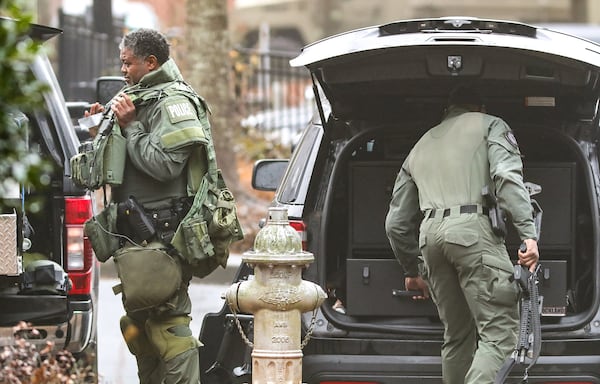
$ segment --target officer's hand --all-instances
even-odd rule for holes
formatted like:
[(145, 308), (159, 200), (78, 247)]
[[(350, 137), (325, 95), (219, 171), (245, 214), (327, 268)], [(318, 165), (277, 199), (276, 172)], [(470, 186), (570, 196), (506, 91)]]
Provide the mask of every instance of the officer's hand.
[(136, 110), (134, 105), (132, 101), (129, 96), (124, 93), (120, 93), (119, 95), (114, 98), (111, 104), (111, 108), (115, 115), (118, 123), (121, 129), (125, 129), (130, 123), (136, 119)]
[[(88, 117), (95, 114), (104, 112), (105, 109), (104, 106), (97, 102), (90, 106), (90, 110), (88, 111), (84, 111), (84, 117)], [(97, 135), (98, 129), (97, 125), (94, 127), (89, 128), (89, 134), (91, 138), (93, 138)]]
[(104, 106), (97, 102), (90, 106), (90, 110), (88, 111), (84, 111), (84, 117), (88, 117), (91, 115), (98, 113), (104, 112)]
[(415, 300), (424, 300), (430, 297), (429, 293), (429, 289), (426, 282), (419, 276), (417, 277), (405, 277), (405, 289), (411, 291), (419, 291), (423, 294), (411, 297)]
[(527, 239), (522, 242), (526, 245), (526, 249), (523, 253), (519, 248), (518, 255), (519, 259), (517, 264), (523, 265), (529, 268), (530, 272), (534, 272), (536, 266), (539, 259), (539, 253), (537, 243), (537, 241), (532, 239)]

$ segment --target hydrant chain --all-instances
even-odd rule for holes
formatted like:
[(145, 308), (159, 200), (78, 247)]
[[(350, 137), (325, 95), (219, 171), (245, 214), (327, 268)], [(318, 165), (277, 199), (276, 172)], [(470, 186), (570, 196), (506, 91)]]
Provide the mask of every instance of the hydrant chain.
[(245, 333), (237, 315), (237, 314), (230, 304), (229, 307), (234, 317), (234, 320), (236, 324), (236, 326), (242, 339), (245, 343), (245, 344), (251, 348), (253, 348), (254, 344), (249, 340)]
[[(245, 333), (237, 315), (237, 314), (229, 304), (229, 307), (234, 317), (235, 323), (241, 337), (245, 344), (253, 349), (254, 345), (248, 338)], [(304, 338), (299, 349), (303, 349), (308, 343), (312, 335), (316, 321), (317, 309), (315, 309), (312, 314), (310, 325)]]
[(304, 338), (301, 344), (300, 350), (301, 349), (302, 350), (308, 343), (311, 337), (314, 330), (314, 327), (316, 323), (317, 308), (316, 307), (313, 311), (310, 325)]

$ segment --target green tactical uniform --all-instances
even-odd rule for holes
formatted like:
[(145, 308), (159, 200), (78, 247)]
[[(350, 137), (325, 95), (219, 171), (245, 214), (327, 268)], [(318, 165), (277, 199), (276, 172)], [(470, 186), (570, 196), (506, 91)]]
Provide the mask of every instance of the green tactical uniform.
[[(190, 163), (201, 158), (198, 154), (210, 138), (210, 130), (205, 107), (202, 101), (194, 103), (189, 99), (190, 95), (199, 99), (183, 81), (175, 62), (169, 58), (160, 68), (145, 75), (135, 87), (133, 92), (136, 108), (136, 119), (123, 131), (127, 141), (127, 157), (122, 185), (112, 188), (112, 200), (118, 204), (132, 195), (147, 209), (163, 207), (174, 199), (194, 195), (188, 187)], [(191, 308), (191, 302), (187, 291), (192, 275), (186, 268), (182, 268), (182, 284), (175, 296), (165, 304), (157, 308), (129, 313), (121, 319), (121, 329), (129, 349), (136, 356), (140, 383), (199, 383), (198, 348), (200, 344), (189, 328)], [(194, 172), (205, 170), (208, 165), (195, 163)]]
[(454, 106), (450, 108), (445, 119), (421, 138), (408, 155), (396, 180), (386, 221), (386, 229), (393, 251), (405, 269), (407, 276), (418, 276), (417, 256), (422, 253), (424, 261), (422, 276), (427, 282), (445, 329), (442, 351), (442, 371), (445, 384), (468, 383), (493, 383), (497, 371), (516, 344), (518, 325), (517, 286), (509, 280), (513, 270), (503, 239), (493, 234), (481, 193), (483, 186), (494, 186), (500, 205), (510, 217), (521, 239), (536, 239), (530, 198), (523, 184), (520, 152), (511, 130), (503, 120), (483, 113), (471, 112)]

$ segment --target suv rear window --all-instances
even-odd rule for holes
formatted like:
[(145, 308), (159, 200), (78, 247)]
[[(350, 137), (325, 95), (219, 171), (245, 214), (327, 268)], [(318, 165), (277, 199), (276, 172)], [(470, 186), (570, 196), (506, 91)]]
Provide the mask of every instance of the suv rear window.
[(300, 140), (296, 150), (293, 154), (291, 159), (289, 168), (282, 181), (278, 193), (278, 198), (279, 202), (289, 204), (304, 204), (307, 193), (310, 177), (306, 178), (305, 173), (313, 170), (318, 150), (323, 134), (322, 126), (318, 125), (311, 125), (304, 133)]

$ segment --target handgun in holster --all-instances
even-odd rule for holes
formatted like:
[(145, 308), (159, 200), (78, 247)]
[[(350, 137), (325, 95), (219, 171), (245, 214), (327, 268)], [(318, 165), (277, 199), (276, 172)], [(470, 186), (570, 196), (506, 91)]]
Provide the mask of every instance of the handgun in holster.
[(148, 241), (157, 233), (152, 222), (146, 215), (142, 207), (133, 196), (131, 196), (123, 202), (119, 204), (118, 214), (125, 217), (130, 229), (138, 241)]
[(493, 233), (498, 236), (504, 238), (506, 235), (506, 217), (503, 210), (499, 205), (497, 199), (493, 190), (491, 190), (487, 185), (482, 188), (482, 195), (484, 199), (485, 203), (488, 208), (488, 214), (490, 221)]

